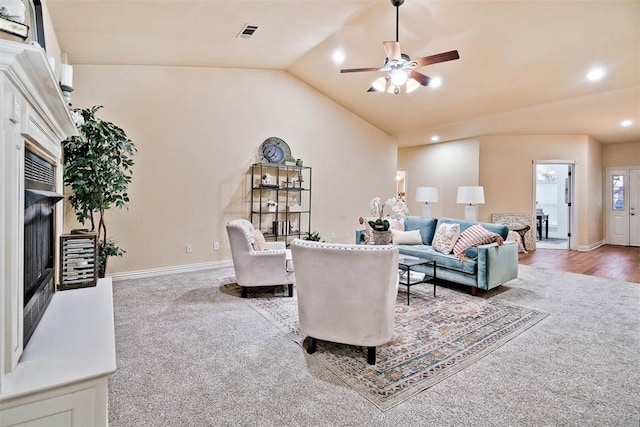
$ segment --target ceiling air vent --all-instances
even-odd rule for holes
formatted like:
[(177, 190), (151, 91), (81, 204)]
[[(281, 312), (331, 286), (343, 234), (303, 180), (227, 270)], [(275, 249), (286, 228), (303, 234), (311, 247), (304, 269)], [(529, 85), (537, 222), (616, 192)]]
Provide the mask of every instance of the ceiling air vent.
[(248, 38), (252, 37), (255, 32), (257, 31), (258, 27), (257, 25), (247, 24), (246, 24), (237, 36), (237, 37), (244, 38)]

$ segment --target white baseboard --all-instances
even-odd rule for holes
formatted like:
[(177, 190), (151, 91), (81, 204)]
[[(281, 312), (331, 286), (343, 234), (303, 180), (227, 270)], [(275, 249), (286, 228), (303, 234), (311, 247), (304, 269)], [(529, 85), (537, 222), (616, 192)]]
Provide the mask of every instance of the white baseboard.
[(233, 266), (232, 260), (222, 260), (196, 264), (182, 265), (135, 271), (116, 273), (108, 276), (114, 281), (126, 280), (131, 279), (152, 277), (171, 274), (190, 272), (211, 269), (229, 267)]
[(586, 246), (579, 246), (575, 249), (578, 251), (585, 252), (591, 251), (605, 245), (605, 241), (601, 239), (601, 241), (596, 242)]

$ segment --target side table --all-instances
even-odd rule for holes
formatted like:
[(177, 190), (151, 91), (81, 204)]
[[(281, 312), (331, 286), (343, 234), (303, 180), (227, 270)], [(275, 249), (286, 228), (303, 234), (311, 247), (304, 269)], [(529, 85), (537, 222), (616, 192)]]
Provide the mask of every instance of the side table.
[[(417, 258), (401, 258), (399, 260), (400, 277), (399, 284), (407, 287), (407, 306), (410, 302), (410, 288), (414, 285), (424, 283), (433, 283), (433, 294), (436, 298), (436, 262)], [(418, 266), (426, 266), (431, 265), (433, 269), (431, 274), (425, 273), (423, 278), (415, 279), (411, 279), (411, 268)]]

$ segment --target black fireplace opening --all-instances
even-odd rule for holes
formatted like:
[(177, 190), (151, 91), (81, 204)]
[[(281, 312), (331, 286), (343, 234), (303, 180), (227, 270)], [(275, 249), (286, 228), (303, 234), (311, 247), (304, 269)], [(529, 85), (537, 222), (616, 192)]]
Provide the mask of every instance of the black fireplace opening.
[(24, 164), (25, 186), (24, 237), (24, 310), (23, 339), (25, 347), (31, 337), (47, 307), (54, 292), (55, 228), (55, 204), (64, 197), (54, 192), (55, 184), (54, 166), (34, 153), (26, 151)]

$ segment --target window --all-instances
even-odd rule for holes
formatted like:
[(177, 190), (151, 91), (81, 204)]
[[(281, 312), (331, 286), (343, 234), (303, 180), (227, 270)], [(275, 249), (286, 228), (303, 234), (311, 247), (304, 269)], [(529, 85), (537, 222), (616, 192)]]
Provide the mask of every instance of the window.
[(612, 210), (616, 211), (620, 211), (624, 210), (624, 195), (625, 191), (624, 184), (624, 175), (612, 175)]

